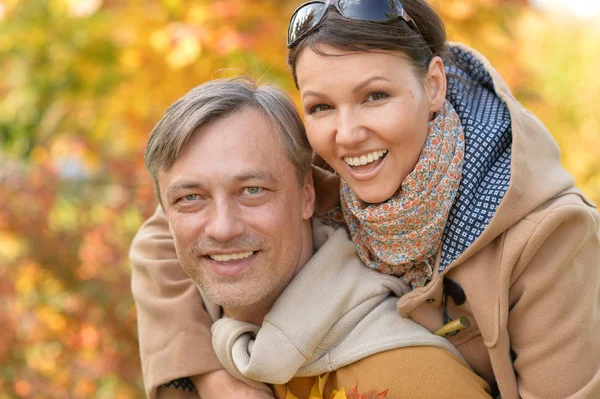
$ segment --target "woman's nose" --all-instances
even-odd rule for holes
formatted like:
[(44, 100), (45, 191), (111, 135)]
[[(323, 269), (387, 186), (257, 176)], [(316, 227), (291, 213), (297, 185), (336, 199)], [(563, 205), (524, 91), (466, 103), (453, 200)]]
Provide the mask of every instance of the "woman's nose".
[(340, 112), (338, 117), (336, 129), (336, 143), (345, 147), (353, 147), (367, 139), (369, 135), (368, 130), (363, 124), (358, 117), (349, 112)]

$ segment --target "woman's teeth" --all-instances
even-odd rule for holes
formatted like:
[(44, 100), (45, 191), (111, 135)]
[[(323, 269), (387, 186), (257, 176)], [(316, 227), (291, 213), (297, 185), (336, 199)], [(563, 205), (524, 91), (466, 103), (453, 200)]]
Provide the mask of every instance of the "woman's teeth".
[(210, 258), (215, 261), (220, 262), (226, 262), (231, 260), (235, 260), (244, 259), (250, 257), (254, 252), (250, 251), (248, 252), (233, 254), (213, 255), (209, 255)]
[(350, 166), (359, 166), (366, 165), (372, 162), (376, 161), (385, 155), (389, 150), (379, 150), (381, 151), (376, 151), (360, 157), (344, 157), (343, 160)]

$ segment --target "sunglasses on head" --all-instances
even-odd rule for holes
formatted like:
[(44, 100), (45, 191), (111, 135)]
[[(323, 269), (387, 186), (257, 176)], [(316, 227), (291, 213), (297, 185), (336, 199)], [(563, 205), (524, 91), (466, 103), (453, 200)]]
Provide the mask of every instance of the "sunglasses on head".
[(408, 24), (411, 29), (418, 33), (418, 30), (413, 20), (406, 12), (399, 0), (327, 0), (323, 1), (310, 1), (303, 4), (295, 10), (289, 23), (287, 41), (288, 48), (291, 48), (318, 26), (318, 25), (330, 6), (334, 6), (338, 13), (344, 17), (350, 19), (374, 22), (387, 23), (391, 23), (401, 18)]

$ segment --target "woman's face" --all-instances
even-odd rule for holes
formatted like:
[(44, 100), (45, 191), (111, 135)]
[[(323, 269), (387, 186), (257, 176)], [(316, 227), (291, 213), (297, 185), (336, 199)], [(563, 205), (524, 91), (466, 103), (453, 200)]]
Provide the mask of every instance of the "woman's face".
[(411, 66), (399, 53), (385, 52), (347, 52), (323, 45), (321, 49), (329, 56), (319, 55), (307, 47), (297, 61), (296, 70), (305, 117), (307, 136), (313, 148), (349, 185), (361, 200), (371, 203), (378, 203), (386, 200), (396, 193), (403, 181), (416, 165), (427, 135), (427, 125), (433, 113), (441, 108), (445, 94), (445, 80), (441, 58), (433, 59), (442, 66), (430, 66), (426, 85)]

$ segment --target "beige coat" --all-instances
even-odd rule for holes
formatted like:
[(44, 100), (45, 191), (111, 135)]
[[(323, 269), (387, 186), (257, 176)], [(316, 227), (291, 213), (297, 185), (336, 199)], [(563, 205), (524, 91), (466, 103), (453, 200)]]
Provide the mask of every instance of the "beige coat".
[[(558, 147), (543, 125), (517, 102), (498, 74), (480, 54), (468, 49), (483, 62), (493, 79), (496, 93), (507, 105), (511, 114), (513, 136), (510, 186), (492, 221), (476, 241), (439, 275), (435, 275), (430, 283), (403, 296), (398, 303), (399, 312), (433, 331), (442, 325), (442, 289), (444, 277), (459, 283), (466, 295), (466, 301), (458, 307), (448, 298), (448, 312), (452, 318), (465, 314), (473, 325), (450, 339), (473, 368), (491, 384), (495, 379), (503, 398), (600, 398), (600, 217), (594, 206), (573, 184), (573, 178), (561, 167)], [(145, 384), (149, 392), (159, 385), (176, 378), (204, 373), (220, 367), (211, 347), (209, 320), (201, 304), (194, 284), (178, 265), (167, 222), (161, 209), (142, 227), (132, 245), (131, 258), (133, 267), (132, 286), (138, 309), (141, 357)]]

